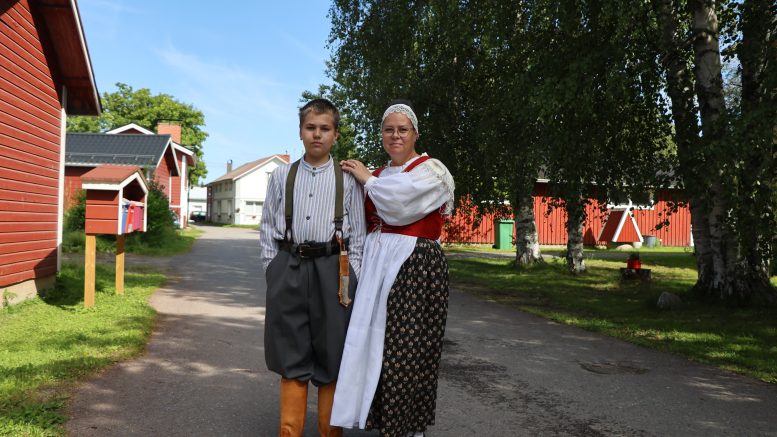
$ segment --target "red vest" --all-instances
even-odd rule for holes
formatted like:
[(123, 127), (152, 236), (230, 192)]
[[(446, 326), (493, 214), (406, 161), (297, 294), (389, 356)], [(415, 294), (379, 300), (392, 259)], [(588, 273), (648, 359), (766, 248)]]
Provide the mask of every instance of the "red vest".
[[(390, 233), (394, 233), (425, 238), (434, 240), (439, 239), (442, 231), (443, 221), (441, 210), (444, 206), (430, 213), (426, 216), (419, 220), (410, 224), (402, 226), (394, 226), (383, 223), (377, 213), (377, 210), (368, 193), (365, 200), (365, 209), (368, 228), (368, 232), (373, 232), (379, 229), (381, 232)], [(418, 165), (430, 158), (427, 156), (421, 156), (405, 168), (404, 172), (409, 172)], [(385, 167), (385, 166), (374, 171), (373, 175), (377, 177)]]

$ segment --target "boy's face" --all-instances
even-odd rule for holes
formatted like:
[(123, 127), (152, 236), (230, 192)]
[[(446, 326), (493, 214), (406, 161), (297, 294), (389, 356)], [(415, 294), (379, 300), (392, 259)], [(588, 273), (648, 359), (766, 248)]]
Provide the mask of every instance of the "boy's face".
[(303, 142), (307, 161), (312, 164), (322, 164), (327, 162), (329, 154), (333, 145), (340, 135), (335, 128), (333, 115), (327, 112), (318, 114), (312, 111), (305, 116), (300, 131), (300, 138)]

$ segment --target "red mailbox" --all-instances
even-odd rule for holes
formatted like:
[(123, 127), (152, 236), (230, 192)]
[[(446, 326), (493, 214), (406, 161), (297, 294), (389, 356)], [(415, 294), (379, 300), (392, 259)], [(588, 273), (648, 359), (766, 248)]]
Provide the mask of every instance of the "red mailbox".
[(146, 203), (148, 191), (148, 186), (138, 166), (102, 165), (82, 175), (82, 186), (86, 193), (85, 229), (86, 237), (85, 259), (84, 306), (88, 308), (95, 305), (96, 234), (105, 234), (116, 235), (116, 294), (124, 294), (124, 236), (130, 232), (146, 232)]
[(101, 234), (122, 235), (139, 231), (144, 232), (146, 228), (146, 199), (148, 187), (139, 167), (133, 166), (102, 165), (82, 175), (82, 185), (86, 192), (86, 219), (85, 228), (86, 234)]

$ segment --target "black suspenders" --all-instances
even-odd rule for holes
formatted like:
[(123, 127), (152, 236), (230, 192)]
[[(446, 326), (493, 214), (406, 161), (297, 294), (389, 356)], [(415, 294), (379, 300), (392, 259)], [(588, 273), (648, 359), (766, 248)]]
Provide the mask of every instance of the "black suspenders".
[[(286, 226), (283, 239), (293, 244), (293, 210), (294, 188), (297, 173), (301, 159), (294, 162), (291, 166), (286, 180), (285, 191), (285, 216)], [(344, 215), (343, 200), (343, 175), (342, 170), (337, 164), (333, 162), (336, 189), (334, 222), (335, 226), (335, 237), (342, 236), (343, 219)]]

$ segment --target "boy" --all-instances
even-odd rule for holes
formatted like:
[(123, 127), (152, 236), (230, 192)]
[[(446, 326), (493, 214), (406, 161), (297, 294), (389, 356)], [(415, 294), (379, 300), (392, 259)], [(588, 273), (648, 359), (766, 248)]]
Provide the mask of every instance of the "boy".
[(265, 359), (269, 369), (281, 375), (280, 412), (280, 437), (302, 437), (307, 402), (308, 380), (318, 387), (318, 429), (321, 437), (342, 436), (342, 429), (329, 426), (334, 391), (350, 314), (350, 301), (354, 295), (365, 236), (364, 199), (361, 187), (350, 174), (344, 174), (329, 153), (339, 134), (339, 112), (331, 102), (325, 99), (314, 99), (299, 110), (300, 136), (306, 152), (302, 159), (278, 168), (271, 175), (260, 227), (261, 258), (267, 282), (265, 329)]

